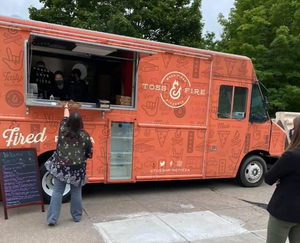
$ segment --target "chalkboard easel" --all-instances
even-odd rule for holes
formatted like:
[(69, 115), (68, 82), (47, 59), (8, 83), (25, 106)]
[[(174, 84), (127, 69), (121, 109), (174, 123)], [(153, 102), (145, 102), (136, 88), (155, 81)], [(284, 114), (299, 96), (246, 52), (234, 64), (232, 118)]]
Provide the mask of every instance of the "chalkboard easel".
[(35, 148), (24, 148), (20, 149), (0, 149), (0, 180), (5, 219), (8, 219), (7, 209), (27, 206), (32, 205), (41, 205), (42, 211), (44, 213), (44, 205), (42, 195), (41, 184), (37, 156)]

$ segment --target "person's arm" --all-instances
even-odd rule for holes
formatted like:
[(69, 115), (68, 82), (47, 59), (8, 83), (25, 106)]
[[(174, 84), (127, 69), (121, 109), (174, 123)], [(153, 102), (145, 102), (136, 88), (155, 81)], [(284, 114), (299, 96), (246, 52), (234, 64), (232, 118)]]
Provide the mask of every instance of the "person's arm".
[(272, 167), (265, 175), (265, 182), (270, 185), (272, 185), (276, 182), (281, 178), (285, 176), (293, 171), (293, 165), (295, 160), (298, 160), (292, 151), (288, 151), (288, 152), (283, 153), (281, 157), (278, 160)]
[(69, 109), (68, 102), (67, 102), (64, 107), (64, 117), (69, 117), (70, 113), (69, 115)]

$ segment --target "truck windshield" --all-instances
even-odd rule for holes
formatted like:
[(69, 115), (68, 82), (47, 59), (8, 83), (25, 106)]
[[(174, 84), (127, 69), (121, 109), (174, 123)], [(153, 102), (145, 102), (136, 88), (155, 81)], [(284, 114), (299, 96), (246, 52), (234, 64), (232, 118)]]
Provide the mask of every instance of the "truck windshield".
[(266, 122), (268, 119), (268, 115), (264, 105), (263, 99), (258, 85), (256, 84), (254, 84), (252, 90), (251, 106), (250, 117), (250, 122), (254, 122), (261, 123)]

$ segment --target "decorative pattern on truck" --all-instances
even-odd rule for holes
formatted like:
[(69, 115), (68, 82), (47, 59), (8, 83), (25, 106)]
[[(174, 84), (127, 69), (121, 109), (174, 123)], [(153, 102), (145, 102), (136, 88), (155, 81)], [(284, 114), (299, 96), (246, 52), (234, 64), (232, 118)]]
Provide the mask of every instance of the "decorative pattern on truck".
[(22, 45), (22, 36), (17, 32), (20, 32), (16, 29), (12, 28), (8, 28), (8, 32), (6, 32), (4, 33), (4, 37), (3, 42), (6, 44), (14, 43), (20, 46)]
[(7, 56), (4, 58), (2, 58), (3, 62), (7, 65), (10, 70), (14, 71), (18, 71), (22, 69), (23, 65), (24, 61), (23, 63), (24, 54), (23, 50), (17, 53), (13, 52), (11, 48), (9, 47), (7, 47), (6, 50)]
[(1, 58), (2, 62), (1, 66), (2, 66), (1, 74), (2, 80), (1, 84), (5, 86), (1, 89), (1, 99), (5, 99), (6, 104), (11, 108), (20, 108), (24, 103), (24, 97), (23, 93), (24, 87), (22, 82), (24, 77), (23, 72), (24, 59), (23, 42), (23, 36), (21, 35), (19, 30), (12, 28), (6, 28), (1, 30), (1, 36), (3, 36), (1, 51), (3, 54)]
[[(205, 126), (206, 122), (209, 87), (209, 76), (205, 75), (206, 70), (210, 70), (211, 62), (203, 59), (175, 55), (171, 53), (158, 54), (156, 58), (151, 57), (143, 58), (140, 62), (138, 96), (138, 115), (137, 119), (139, 123), (148, 123), (156, 124), (155, 127), (141, 127), (134, 146), (134, 163), (138, 163), (136, 170), (136, 174), (140, 176), (154, 175), (191, 174), (197, 174), (201, 177), (203, 173), (203, 164), (205, 137), (205, 131), (199, 131), (192, 127)], [(146, 63), (148, 67), (158, 67), (145, 70)], [(181, 129), (180, 126), (186, 126), (191, 128)], [(175, 124), (174, 128), (164, 127)]]

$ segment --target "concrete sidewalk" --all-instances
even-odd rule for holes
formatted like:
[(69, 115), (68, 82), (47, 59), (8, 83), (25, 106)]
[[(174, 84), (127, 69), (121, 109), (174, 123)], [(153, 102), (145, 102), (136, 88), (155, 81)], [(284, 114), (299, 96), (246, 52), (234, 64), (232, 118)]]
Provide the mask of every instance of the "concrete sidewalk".
[(227, 218), (223, 218), (209, 211), (204, 211), (200, 212), (175, 214), (156, 214), (135, 216), (135, 217), (129, 219), (95, 224), (95, 225), (107, 243), (119, 243), (123, 242), (130, 243), (134, 243), (138, 242), (149, 243), (184, 242), (242, 242), (264, 242), (264, 236), (265, 230), (261, 231), (251, 232), (245, 229), (241, 226), (241, 222), (235, 220), (231, 220)]
[(81, 222), (77, 223), (73, 222), (69, 210), (69, 203), (63, 204), (60, 219), (53, 228), (46, 225), (46, 212), (42, 214), (40, 206), (31, 206), (8, 210), (9, 219), (4, 221), (2, 201), (0, 205), (0, 242), (7, 243), (58, 242), (133, 243), (181, 243), (185, 242), (200, 243), (232, 243), (245, 242), (258, 243), (265, 242), (268, 213), (264, 208), (272, 195), (274, 188), (266, 185), (256, 188), (241, 188), (232, 180), (215, 180), (213, 181), (202, 181), (147, 183), (120, 185), (89, 185), (84, 188), (83, 199), (84, 214)]

